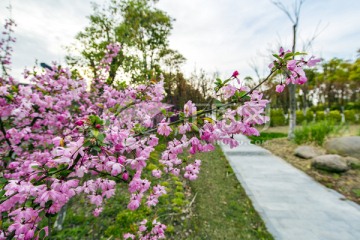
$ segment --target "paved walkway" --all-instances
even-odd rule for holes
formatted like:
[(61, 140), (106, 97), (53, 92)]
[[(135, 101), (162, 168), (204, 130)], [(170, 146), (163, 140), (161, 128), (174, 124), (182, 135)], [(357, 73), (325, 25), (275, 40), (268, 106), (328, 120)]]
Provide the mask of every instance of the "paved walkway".
[(226, 146), (222, 146), (224, 152), (238, 179), (244, 187), (254, 206), (264, 220), (269, 232), (271, 232), (275, 239), (284, 240), (360, 240), (360, 207), (353, 202), (345, 200), (342, 195), (334, 191), (323, 186), (301, 171), (295, 168), (280, 158), (273, 155), (268, 151), (258, 146), (250, 144), (247, 138), (239, 135), (235, 137), (240, 143), (239, 147), (232, 149)]

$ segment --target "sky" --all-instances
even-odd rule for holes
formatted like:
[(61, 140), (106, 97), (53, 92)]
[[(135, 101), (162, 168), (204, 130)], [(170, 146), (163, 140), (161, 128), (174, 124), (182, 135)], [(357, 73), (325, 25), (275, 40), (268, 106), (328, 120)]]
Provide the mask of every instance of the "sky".
[[(282, 12), (269, 0), (220, 0), (160, 0), (157, 7), (165, 11), (175, 19), (170, 39), (170, 46), (184, 55), (187, 60), (182, 69), (188, 76), (194, 69), (203, 69), (209, 73), (218, 72), (223, 76), (230, 76), (234, 70), (238, 70), (242, 77), (249, 76), (255, 76), (254, 65), (258, 68), (260, 75), (267, 75), (270, 52), (275, 52), (281, 46), (291, 49), (292, 29), (292, 24), (286, 15)], [(65, 47), (74, 42), (75, 35), (87, 26), (88, 22), (87, 16), (91, 15), (92, 9), (89, 0), (0, 0), (0, 22), (4, 23), (4, 17), (9, 16), (9, 12), (6, 8), (10, 1), (12, 5), (12, 16), (18, 25), (15, 31), (16, 43), (14, 47), (12, 74), (18, 78), (24, 67), (30, 68), (35, 65), (35, 61), (50, 63), (54, 60), (63, 64), (66, 53)], [(301, 11), (298, 37), (298, 50), (302, 50), (304, 45), (314, 36), (316, 36), (311, 47), (307, 48), (308, 54), (328, 59), (335, 57), (352, 60), (356, 58), (356, 52), (360, 47), (360, 0), (306, 0)], [(291, 7), (294, 0), (282, 0), (285, 6)], [(94, 0), (99, 3), (105, 2), (100, 0)]]

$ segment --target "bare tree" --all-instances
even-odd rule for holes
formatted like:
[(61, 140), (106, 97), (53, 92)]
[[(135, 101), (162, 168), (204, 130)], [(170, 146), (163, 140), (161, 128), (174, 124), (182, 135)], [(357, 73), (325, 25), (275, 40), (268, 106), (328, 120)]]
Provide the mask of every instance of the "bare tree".
[[(283, 13), (285, 13), (293, 25), (292, 28), (293, 32), (292, 51), (292, 52), (296, 52), (296, 48), (297, 32), (299, 23), (301, 8), (305, 0), (294, 0), (293, 4), (292, 9), (287, 8), (281, 1), (272, 1), (274, 5), (280, 9)], [(296, 85), (294, 84), (289, 84), (289, 109), (290, 107), (289, 116), (289, 125), (288, 138), (293, 140), (294, 136), (294, 132), (296, 124)]]
[(218, 76), (220, 74), (216, 73), (212, 73), (214, 74), (211, 76), (203, 69), (198, 70), (197, 71), (196, 66), (194, 70), (191, 74), (190, 80), (190, 84), (201, 93), (203, 98), (206, 99), (211, 96), (211, 90), (213, 89), (213, 85), (215, 80)]

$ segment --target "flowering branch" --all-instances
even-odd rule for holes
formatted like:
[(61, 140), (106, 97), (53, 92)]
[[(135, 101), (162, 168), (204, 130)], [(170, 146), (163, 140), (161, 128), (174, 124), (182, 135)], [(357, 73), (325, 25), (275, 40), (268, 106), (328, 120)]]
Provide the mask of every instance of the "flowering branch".
[[(220, 107), (212, 107), (212, 101), (204, 111), (197, 111), (196, 105), (189, 100), (184, 106), (184, 110), (178, 113), (179, 120), (170, 123), (165, 119), (174, 114), (165, 111), (166, 118), (155, 126), (152, 117), (161, 107), (164, 96), (163, 82), (152, 82), (147, 85), (129, 86), (121, 90), (107, 84), (109, 65), (120, 49), (119, 44), (109, 44), (104, 59), (97, 68), (99, 74), (94, 81), (97, 85), (89, 93), (85, 81), (72, 73), (70, 69), (54, 66), (39, 73), (26, 74), (32, 77), (28, 86), (21, 85), (8, 75), (0, 80), (0, 140), (7, 143), (0, 146), (0, 165), (4, 170), (0, 178), (3, 192), (0, 198), (0, 216), (8, 228), (0, 230), (0, 238), (22, 238), (26, 239), (39, 238), (51, 233), (50, 227), (39, 229), (39, 225), (46, 224), (43, 216), (54, 216), (74, 195), (85, 194), (93, 207), (93, 213), (96, 217), (101, 213), (105, 201), (115, 194), (116, 180), (128, 186), (130, 197), (128, 206), (129, 210), (137, 210), (142, 203), (152, 208), (157, 204), (160, 196), (166, 194), (165, 186), (154, 184), (154, 180), (170, 174), (192, 180), (197, 179), (201, 166), (201, 160), (197, 159), (193, 161), (181, 158), (181, 153), (186, 152), (193, 155), (199, 152), (214, 151), (216, 142), (222, 142), (236, 148), (238, 142), (233, 138), (233, 134), (255, 135), (259, 134), (254, 126), (269, 121), (264, 110), (268, 102), (257, 89), (262, 84), (269, 80), (276, 71), (289, 71), (288, 81), (300, 85), (306, 80), (302, 67), (316, 64), (317, 60), (312, 58), (308, 60), (292, 60), (297, 53), (280, 51), (272, 65), (269, 75), (252, 89), (245, 86), (237, 87), (230, 84), (231, 80), (238, 79), (238, 72), (225, 81), (218, 79), (215, 84), (215, 92), (227, 101), (221, 106), (227, 108), (221, 119), (215, 120), (204, 116)], [(138, 238), (163, 239), (166, 226), (155, 220), (151, 221), (143, 220), (139, 226)], [(150, 172), (151, 177), (145, 178), (151, 154), (159, 144), (159, 135), (169, 137), (167, 147), (161, 154), (158, 167)], [(178, 137), (168, 136), (176, 129)], [(0, 47), (0, 56), (8, 54)], [(131, 233), (123, 237), (136, 238)], [(9, 62), (0, 60), (3, 67)]]

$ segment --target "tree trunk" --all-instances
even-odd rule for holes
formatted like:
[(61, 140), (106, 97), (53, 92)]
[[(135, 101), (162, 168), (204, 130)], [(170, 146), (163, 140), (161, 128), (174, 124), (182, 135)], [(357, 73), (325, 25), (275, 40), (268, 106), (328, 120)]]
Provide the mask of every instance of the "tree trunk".
[(61, 231), (63, 226), (63, 224), (65, 220), (66, 214), (67, 204), (65, 204), (61, 209), (57, 216), (57, 217), (54, 223), (54, 228), (59, 231)]
[(289, 89), (289, 124), (288, 139), (294, 139), (295, 136), (294, 133), (296, 125), (296, 85), (294, 84), (290, 84), (288, 85)]
[[(296, 123), (296, 85), (292, 84), (290, 84), (288, 85), (289, 89), (289, 109), (289, 124), (288, 139), (292, 140), (295, 137), (294, 134)], [(297, 21), (293, 26), (293, 39), (292, 52), (294, 53), (296, 49), (296, 39)]]

